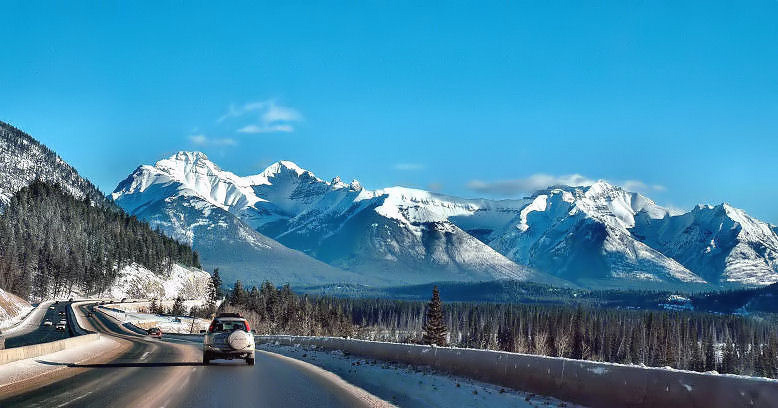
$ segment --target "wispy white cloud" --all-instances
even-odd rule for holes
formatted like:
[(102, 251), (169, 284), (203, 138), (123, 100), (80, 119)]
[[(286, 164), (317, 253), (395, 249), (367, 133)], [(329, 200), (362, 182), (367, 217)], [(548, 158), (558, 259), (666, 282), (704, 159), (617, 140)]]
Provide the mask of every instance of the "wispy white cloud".
[(416, 163), (396, 163), (393, 167), (393, 169), (403, 171), (413, 171), (422, 170), (426, 167), (422, 164)]
[[(488, 182), (479, 180), (472, 180), (466, 185), (469, 189), (476, 192), (494, 195), (511, 196), (526, 193), (530, 193), (550, 187), (558, 185), (579, 187), (577, 186), (588, 186), (596, 182), (596, 180), (579, 174), (573, 174), (557, 176), (539, 173), (525, 178), (506, 180), (501, 180)], [(631, 180), (619, 181), (611, 180), (610, 183), (621, 186), (626, 191), (641, 193), (653, 193), (666, 191), (666, 187), (658, 184), (651, 184), (638, 180)]]
[(189, 136), (189, 139), (191, 143), (197, 146), (233, 146), (237, 145), (237, 141), (231, 138), (210, 138), (203, 134), (197, 134)]
[(303, 120), (303, 116), (296, 109), (278, 104), (275, 100), (268, 100), (264, 101), (250, 102), (241, 106), (231, 105), (226, 113), (217, 120), (218, 123), (227, 122), (238, 122), (240, 127), (236, 128), (237, 132), (254, 134), (265, 133), (289, 133), (295, 130), (294, 124)]
[(535, 174), (525, 178), (487, 182), (478, 180), (472, 180), (467, 185), (469, 189), (481, 193), (510, 196), (522, 193), (530, 193), (554, 185), (584, 186), (593, 184), (595, 181), (579, 174), (556, 176), (545, 174)]
[(644, 182), (637, 180), (627, 180), (619, 183), (623, 189), (633, 192), (649, 193), (652, 192), (661, 192), (666, 191), (666, 187), (662, 185), (656, 184), (648, 184)]

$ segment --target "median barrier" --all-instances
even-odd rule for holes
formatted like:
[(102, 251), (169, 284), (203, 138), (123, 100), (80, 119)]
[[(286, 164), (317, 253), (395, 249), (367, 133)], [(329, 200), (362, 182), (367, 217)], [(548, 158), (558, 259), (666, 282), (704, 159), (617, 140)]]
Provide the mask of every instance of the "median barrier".
[(14, 361), (37, 357), (48, 354), (60, 351), (85, 344), (99, 339), (99, 334), (95, 333), (49, 342), (0, 350), (0, 365), (9, 363)]
[(548, 396), (593, 407), (731, 408), (736, 407), (778, 407), (778, 380), (744, 376), (701, 373), (679, 370), (606, 363), (494, 351), (379, 342), (327, 337), (278, 336), (256, 336), (257, 343), (276, 343), (284, 345), (321, 348), (327, 350), (338, 350), (362, 357), (419, 366), (428, 366), (439, 371), (516, 389)]

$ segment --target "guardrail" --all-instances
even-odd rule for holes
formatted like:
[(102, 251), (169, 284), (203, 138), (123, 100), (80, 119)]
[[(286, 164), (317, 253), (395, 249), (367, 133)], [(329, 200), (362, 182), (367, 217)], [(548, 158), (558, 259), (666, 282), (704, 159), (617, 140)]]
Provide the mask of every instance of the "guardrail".
[(256, 336), (257, 342), (337, 350), (368, 358), (434, 368), (440, 371), (529, 392), (550, 396), (593, 407), (636, 407), (691, 408), (774, 407), (778, 404), (778, 380), (731, 375), (708, 374), (686, 371), (605, 363), (485, 350), (451, 348), (322, 337), (282, 336)]

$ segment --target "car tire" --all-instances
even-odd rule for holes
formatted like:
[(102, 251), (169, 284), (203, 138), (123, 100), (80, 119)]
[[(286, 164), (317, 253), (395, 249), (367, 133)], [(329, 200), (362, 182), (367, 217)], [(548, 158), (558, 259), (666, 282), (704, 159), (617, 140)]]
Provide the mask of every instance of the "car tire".
[(253, 366), (255, 363), (255, 359), (253, 357), (250, 357), (246, 358), (246, 363), (251, 366)]
[(206, 353), (203, 354), (203, 365), (209, 365), (211, 360), (210, 354), (206, 352)]

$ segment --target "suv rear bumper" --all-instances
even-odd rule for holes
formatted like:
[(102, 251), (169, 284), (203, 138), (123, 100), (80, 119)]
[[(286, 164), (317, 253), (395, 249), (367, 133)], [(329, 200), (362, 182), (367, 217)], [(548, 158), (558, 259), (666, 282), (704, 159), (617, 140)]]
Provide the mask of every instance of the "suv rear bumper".
[(212, 348), (207, 348), (204, 350), (204, 354), (208, 355), (210, 359), (225, 359), (248, 358), (254, 358), (254, 354), (255, 354), (253, 349), (235, 350), (223, 350)]

